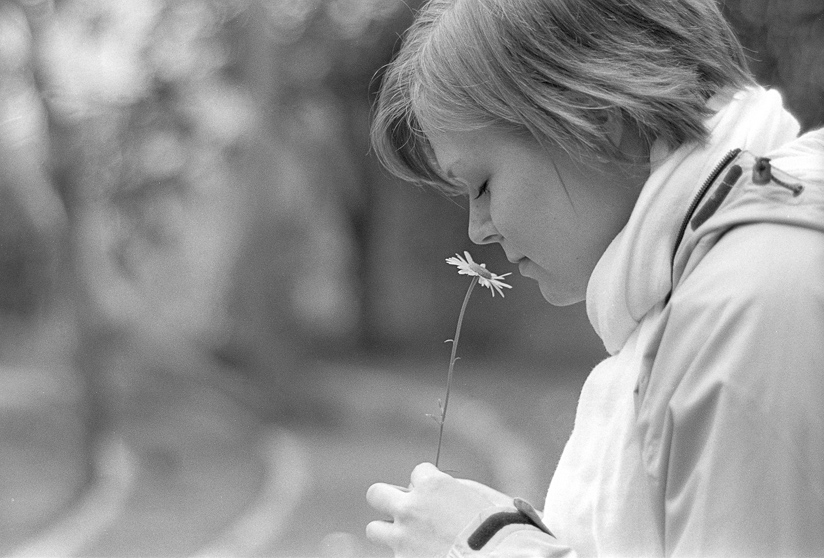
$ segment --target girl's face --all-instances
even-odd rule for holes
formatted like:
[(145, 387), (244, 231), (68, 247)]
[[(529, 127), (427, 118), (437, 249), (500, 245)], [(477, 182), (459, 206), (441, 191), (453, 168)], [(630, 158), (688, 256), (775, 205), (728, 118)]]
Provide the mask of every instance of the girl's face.
[[(628, 165), (572, 159), (564, 150), (540, 146), (535, 141), (490, 128), (468, 132), (438, 133), (429, 136), (440, 168), (455, 181), (466, 186), (470, 203), (469, 238), (477, 244), (499, 243), (510, 261), (518, 264), (521, 274), (536, 280), (545, 299), (555, 305), (567, 305), (582, 301), (585, 297), (588, 280), (597, 262), (609, 244), (626, 223), (648, 173), (648, 167), (627, 171)], [(628, 137), (616, 137), (625, 153), (641, 151), (638, 142)]]

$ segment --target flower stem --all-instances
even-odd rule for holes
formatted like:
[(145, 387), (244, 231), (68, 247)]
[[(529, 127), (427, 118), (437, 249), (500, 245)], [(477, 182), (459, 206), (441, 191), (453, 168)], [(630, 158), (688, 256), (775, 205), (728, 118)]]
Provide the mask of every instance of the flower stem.
[(452, 341), (452, 348), (447, 378), (446, 391), (439, 423), (439, 434), (437, 450), (434, 466), (438, 466), (442, 443), (444, 426), (449, 400), (453, 376), (454, 365), (457, 359), (456, 356), (458, 343), (461, 331), (465, 311), (473, 289), (478, 281), (478, 276), (474, 276), (467, 290), (458, 318), (455, 335)]

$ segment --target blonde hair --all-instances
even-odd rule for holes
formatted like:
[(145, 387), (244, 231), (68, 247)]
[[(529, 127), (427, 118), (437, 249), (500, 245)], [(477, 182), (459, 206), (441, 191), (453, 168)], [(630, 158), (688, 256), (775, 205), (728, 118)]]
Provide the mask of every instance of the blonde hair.
[(708, 113), (706, 100), (724, 87), (742, 88), (753, 83), (741, 46), (713, 0), (430, 0), (419, 12), (395, 58), (385, 69), (372, 123), (372, 145), (379, 158), (390, 171), (403, 179), (436, 186), (451, 194), (458, 191), (438, 168), (424, 129), (456, 132), (491, 126), (530, 136), (541, 143), (550, 142), (568, 151), (621, 159), (603, 127), (610, 115), (634, 125), (648, 144), (659, 137), (671, 146), (704, 141), (708, 133), (703, 123)]

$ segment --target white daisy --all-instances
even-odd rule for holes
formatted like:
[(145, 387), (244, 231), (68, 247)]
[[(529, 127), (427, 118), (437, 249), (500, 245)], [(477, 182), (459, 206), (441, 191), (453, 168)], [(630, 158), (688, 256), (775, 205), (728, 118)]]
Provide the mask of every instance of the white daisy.
[(447, 264), (458, 266), (458, 273), (461, 274), (478, 277), (481, 286), (488, 287), (494, 296), (496, 290), (503, 298), (504, 294), (502, 288), (512, 288), (511, 285), (505, 283), (503, 279), (512, 273), (500, 275), (493, 273), (486, 269), (486, 265), (482, 263), (479, 264), (474, 261), (468, 251), (464, 251), (464, 258), (457, 254), (455, 256), (446, 259)]

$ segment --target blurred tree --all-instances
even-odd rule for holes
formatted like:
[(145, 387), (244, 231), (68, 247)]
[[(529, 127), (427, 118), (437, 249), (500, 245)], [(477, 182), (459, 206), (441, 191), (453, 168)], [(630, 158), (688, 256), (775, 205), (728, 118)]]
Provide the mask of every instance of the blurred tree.
[[(0, 1), (0, 163), (0, 212), (0, 309), (4, 317), (1, 324), (7, 332), (25, 321), (43, 317), (56, 284), (66, 216), (62, 203), (43, 169), (47, 154), (45, 136), (45, 116), (30, 67), (31, 41), (23, 12), (13, 4)], [(6, 356), (14, 347), (4, 347)]]
[[(66, 309), (70, 326), (42, 339), (35, 350), (57, 341), (67, 346), (62, 359), (74, 357), (85, 396), (80, 408), (86, 416), (87, 432), (76, 442), (87, 445), (87, 478), (91, 478), (91, 457), (98, 435), (145, 412), (158, 387), (169, 381), (159, 371), (246, 395), (242, 384), (227, 382), (209, 351), (229, 331), (231, 320), (225, 303), (238, 250), (248, 229), (249, 182), (245, 169), (256, 126), (255, 110), (246, 91), (225, 71), (231, 61), (226, 25), (241, 12), (241, 3), (176, 0), (137, 0), (127, 3), (105, 0), (19, 0), (3, 0), (0, 11), (2, 70), (0, 149), (3, 194), (13, 200), (3, 211), (20, 208), (15, 218), (3, 219), (6, 281), (0, 287), (7, 300), (3, 339), (13, 344), (19, 336), (8, 333), (11, 313), (31, 315), (39, 299), (47, 298), (49, 279), (61, 286), (58, 307)], [(255, 434), (249, 428), (237, 440)]]
[(787, 105), (800, 120), (804, 129), (811, 129), (824, 125), (824, 4), (819, 0), (725, 0), (722, 5), (725, 13), (734, 26), (738, 35), (747, 49), (752, 68), (759, 81), (766, 86), (775, 87), (783, 93)]
[(0, 1), (0, 383), (3, 395), (0, 408), (0, 475), (3, 479), (0, 510), (0, 554), (19, 536), (23, 536), (42, 525), (76, 497), (94, 473), (86, 450), (91, 441), (83, 412), (86, 400), (67, 361), (74, 347), (74, 333), (65, 295), (67, 216), (62, 202), (44, 166), (48, 158), (46, 118), (32, 70), (32, 42), (25, 14), (14, 2)]

